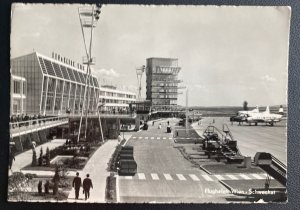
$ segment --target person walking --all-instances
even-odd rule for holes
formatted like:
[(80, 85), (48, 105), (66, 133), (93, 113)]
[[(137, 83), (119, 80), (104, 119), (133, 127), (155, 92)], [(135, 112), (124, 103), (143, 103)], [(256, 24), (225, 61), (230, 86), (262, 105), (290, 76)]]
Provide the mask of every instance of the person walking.
[(89, 174), (87, 174), (85, 179), (83, 181), (83, 189), (85, 196), (85, 200), (87, 200), (90, 196), (90, 188), (93, 188), (92, 180), (89, 178)]
[(15, 161), (15, 157), (13, 153), (11, 152), (9, 156), (9, 169), (13, 168), (12, 167), (13, 161)]
[(79, 197), (79, 193), (81, 185), (81, 177), (80, 179), (79, 174), (77, 171), (76, 176), (73, 180), (73, 184), (72, 185), (75, 190), (75, 199), (78, 199)]
[(120, 144), (122, 140), (121, 133), (119, 133), (118, 138), (118, 144)]

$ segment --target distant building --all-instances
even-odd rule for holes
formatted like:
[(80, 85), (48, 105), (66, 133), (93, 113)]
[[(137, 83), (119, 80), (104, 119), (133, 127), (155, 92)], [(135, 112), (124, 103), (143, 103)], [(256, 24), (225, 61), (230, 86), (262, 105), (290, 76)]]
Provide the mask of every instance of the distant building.
[(166, 58), (147, 58), (146, 77), (146, 99), (151, 101), (152, 110), (161, 111), (166, 111), (170, 110), (177, 105), (178, 95), (178, 84), (182, 81), (178, 79), (178, 74), (181, 69), (178, 65), (178, 59)]
[(11, 92), (10, 96), (11, 96), (10, 100), (11, 100), (10, 104), (11, 106), (10, 111), (10, 115), (15, 115), (22, 114), (26, 113), (26, 96), (27, 88), (26, 79), (23, 77), (18, 76), (14, 75), (11, 75)]
[[(96, 77), (92, 75), (89, 79), (89, 84), (87, 90), (90, 96), (90, 100), (85, 100), (87, 106), (83, 106), (85, 88), (86, 74), (82, 65), (77, 64), (70, 59), (54, 54), (52, 58), (42, 55), (36, 52), (30, 54), (11, 59), (11, 70), (12, 74), (19, 78), (24, 78), (27, 83), (26, 104), (23, 108), (29, 114), (34, 114), (59, 115), (68, 113), (73, 114), (79, 114), (82, 108), (89, 107), (89, 112), (96, 112), (99, 95), (99, 85)], [(18, 110), (17, 100), (13, 106)]]
[(103, 106), (99, 109), (103, 112), (110, 113), (126, 113), (130, 111), (129, 108), (129, 104), (130, 104), (136, 101), (136, 94), (132, 92), (126, 91), (116, 90), (118, 89), (114, 86), (110, 85), (104, 85), (100, 87), (100, 97), (99, 95), (101, 105)]

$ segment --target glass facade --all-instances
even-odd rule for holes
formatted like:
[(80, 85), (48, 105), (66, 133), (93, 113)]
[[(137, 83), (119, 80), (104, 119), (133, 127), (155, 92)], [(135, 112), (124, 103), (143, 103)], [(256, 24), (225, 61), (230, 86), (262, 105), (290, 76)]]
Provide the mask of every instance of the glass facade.
[[(11, 70), (14, 75), (20, 76), (25, 78), (27, 82), (27, 93), (26, 110), (28, 114), (34, 114), (57, 115), (66, 114), (67, 110), (72, 114), (79, 114), (82, 108), (86, 111), (88, 106), (88, 112), (96, 112), (99, 93), (99, 85), (95, 76), (88, 77), (88, 86), (85, 85), (86, 79), (86, 72), (82, 70), (48, 57), (47, 57), (35, 52), (34, 53), (11, 59)], [(86, 100), (89, 98), (84, 99), (84, 94), (87, 87), (87, 94), (90, 94), (90, 100)], [(17, 92), (19, 88), (18, 85), (12, 89)], [(83, 107), (84, 101), (85, 100), (85, 104)]]

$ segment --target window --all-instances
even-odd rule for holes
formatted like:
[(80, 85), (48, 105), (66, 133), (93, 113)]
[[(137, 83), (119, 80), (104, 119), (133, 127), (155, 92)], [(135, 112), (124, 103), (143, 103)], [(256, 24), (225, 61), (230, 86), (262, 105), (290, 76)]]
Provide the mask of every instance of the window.
[(20, 82), (18, 81), (14, 81), (14, 93), (19, 94), (21, 93), (20, 88)]

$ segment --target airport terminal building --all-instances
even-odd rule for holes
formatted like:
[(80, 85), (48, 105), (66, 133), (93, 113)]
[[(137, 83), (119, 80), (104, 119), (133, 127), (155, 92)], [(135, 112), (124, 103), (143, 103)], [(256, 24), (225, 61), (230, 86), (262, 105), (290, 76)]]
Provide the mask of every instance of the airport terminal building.
[(21, 103), (25, 105), (22, 109), (22, 113), (33, 114), (39, 114), (51, 116), (64, 115), (68, 112), (71, 114), (79, 114), (82, 108), (89, 107), (89, 112), (96, 112), (100, 91), (98, 81), (96, 77), (92, 75), (89, 79), (89, 83), (87, 86), (87, 93), (90, 95), (89, 100), (85, 100), (87, 106), (83, 106), (86, 76), (86, 72), (83, 66), (69, 59), (55, 55), (50, 58), (34, 51), (33, 53), (11, 59), (11, 72), (14, 76), (16, 81), (17, 79), (24, 78), (22, 81), (26, 81), (27, 86), (26, 95), (26, 103)]
[(99, 109), (103, 112), (108, 113), (125, 113), (129, 112), (129, 104), (130, 104), (136, 101), (136, 93), (130, 92), (131, 91), (126, 91), (118, 90), (117, 87), (110, 85), (101, 85), (100, 90), (100, 97), (99, 95), (100, 103), (104, 105)]

